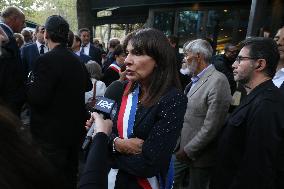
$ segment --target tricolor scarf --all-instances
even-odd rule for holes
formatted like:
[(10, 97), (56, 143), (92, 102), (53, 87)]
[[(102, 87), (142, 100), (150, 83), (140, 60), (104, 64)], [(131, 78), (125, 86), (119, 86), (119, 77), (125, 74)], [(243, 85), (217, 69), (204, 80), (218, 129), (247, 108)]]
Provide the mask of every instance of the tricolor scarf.
[[(117, 126), (119, 137), (125, 139), (129, 138), (133, 133), (133, 129), (135, 121), (135, 117), (138, 104), (139, 90), (139, 84), (134, 90), (134, 91), (126, 96), (126, 95), (122, 97), (122, 100), (119, 113), (118, 115)], [(137, 177), (137, 181), (140, 186), (144, 189), (171, 189), (173, 184), (173, 163), (171, 160), (167, 178), (167, 182), (165, 183), (164, 184), (163, 179), (159, 176), (159, 178), (155, 176), (150, 178), (143, 178)], [(111, 169), (111, 171), (109, 175), (109, 180), (114, 178), (110, 178), (110, 175), (116, 177), (118, 170)], [(130, 83), (128, 83), (124, 91), (128, 91), (130, 86)], [(116, 181), (112, 181), (113, 185)]]
[(108, 67), (110, 68), (118, 73), (122, 70), (121, 69), (117, 62), (115, 61)]

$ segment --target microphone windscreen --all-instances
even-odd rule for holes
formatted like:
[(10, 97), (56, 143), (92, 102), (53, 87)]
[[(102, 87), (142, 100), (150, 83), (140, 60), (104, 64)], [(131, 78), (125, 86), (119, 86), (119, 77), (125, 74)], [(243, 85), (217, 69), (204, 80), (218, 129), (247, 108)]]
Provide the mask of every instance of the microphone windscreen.
[(108, 86), (104, 95), (104, 97), (108, 98), (115, 101), (116, 103), (120, 104), (121, 98), (124, 92), (124, 84), (122, 82), (118, 81), (115, 81), (113, 82)]

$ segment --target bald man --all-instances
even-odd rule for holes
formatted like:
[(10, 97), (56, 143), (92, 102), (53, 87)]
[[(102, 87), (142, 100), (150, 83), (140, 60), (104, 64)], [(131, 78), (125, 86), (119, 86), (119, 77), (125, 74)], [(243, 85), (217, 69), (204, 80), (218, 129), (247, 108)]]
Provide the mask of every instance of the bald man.
[(3, 48), (10, 52), (10, 56), (1, 57), (0, 74), (1, 78), (0, 79), (0, 103), (10, 108), (14, 113), (19, 115), (22, 105), (25, 99), (24, 80), (24, 71), (20, 56), (20, 52), (13, 34), (16, 33), (20, 33), (25, 26), (25, 16), (23, 12), (19, 8), (15, 7), (7, 7), (2, 11), (1, 16), (2, 20), (0, 22), (1, 27), (9, 38), (9, 42), (3, 45)]

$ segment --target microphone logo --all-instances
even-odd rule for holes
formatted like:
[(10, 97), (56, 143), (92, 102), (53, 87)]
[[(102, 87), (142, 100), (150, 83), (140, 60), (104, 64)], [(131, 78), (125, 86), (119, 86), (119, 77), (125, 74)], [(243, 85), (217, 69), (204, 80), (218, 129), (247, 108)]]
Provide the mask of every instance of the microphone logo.
[(107, 108), (109, 111), (113, 106), (114, 102), (108, 102), (111, 100), (106, 101), (108, 100), (101, 99), (96, 105), (102, 108)]

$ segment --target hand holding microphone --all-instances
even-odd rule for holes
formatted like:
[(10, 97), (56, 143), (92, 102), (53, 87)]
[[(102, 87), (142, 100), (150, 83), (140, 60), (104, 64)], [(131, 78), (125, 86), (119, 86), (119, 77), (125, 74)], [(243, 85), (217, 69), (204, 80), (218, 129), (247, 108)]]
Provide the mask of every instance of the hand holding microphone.
[(99, 114), (95, 112), (91, 114), (91, 116), (95, 125), (96, 125), (96, 129), (95, 127), (92, 137), (93, 138), (96, 134), (97, 133), (102, 132), (109, 136), (111, 134), (113, 123), (110, 119), (106, 119), (104, 120), (102, 116)]

